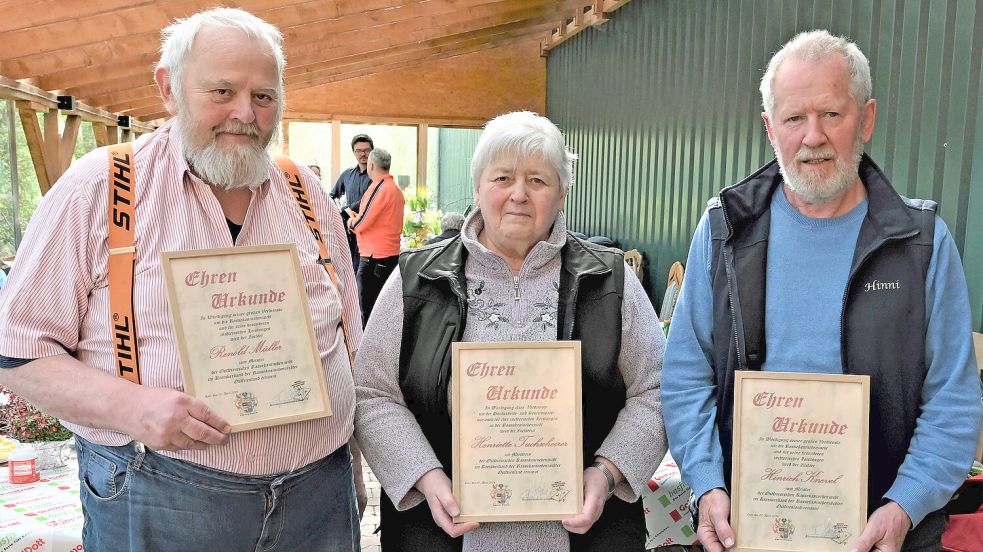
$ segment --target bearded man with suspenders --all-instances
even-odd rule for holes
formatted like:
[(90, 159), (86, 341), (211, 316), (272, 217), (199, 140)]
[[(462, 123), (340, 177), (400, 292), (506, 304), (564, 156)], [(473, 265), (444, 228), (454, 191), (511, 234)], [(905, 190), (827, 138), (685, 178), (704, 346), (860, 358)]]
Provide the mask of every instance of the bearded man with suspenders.
[[(167, 27), (155, 78), (172, 119), (135, 143), (96, 151), (75, 162), (41, 202), (19, 251), (17, 265), (1, 298), (0, 381), (45, 411), (64, 420), (76, 434), (85, 525), (83, 539), (87, 550), (358, 550), (359, 518), (349, 441), (353, 431), (354, 393), (350, 357), (362, 338), (358, 301), (343, 223), (312, 172), (281, 158), (279, 171), (266, 149), (282, 116), (284, 59), (281, 36), (275, 27), (241, 10), (221, 8), (192, 15)], [(296, 242), (333, 416), (232, 434), (228, 423), (197, 398), (185, 394), (159, 259), (161, 252)], [(344, 261), (331, 268), (330, 254)]]

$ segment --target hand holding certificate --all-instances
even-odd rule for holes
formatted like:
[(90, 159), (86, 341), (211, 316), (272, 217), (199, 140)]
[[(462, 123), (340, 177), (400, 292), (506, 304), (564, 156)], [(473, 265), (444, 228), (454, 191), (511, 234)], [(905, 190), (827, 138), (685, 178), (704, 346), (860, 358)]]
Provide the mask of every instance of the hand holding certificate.
[(181, 362), (186, 392), (203, 400), (218, 414), (230, 422), (233, 432), (253, 429), (331, 415), (331, 409), (295, 246), (291, 244), (162, 253), (162, 265)]

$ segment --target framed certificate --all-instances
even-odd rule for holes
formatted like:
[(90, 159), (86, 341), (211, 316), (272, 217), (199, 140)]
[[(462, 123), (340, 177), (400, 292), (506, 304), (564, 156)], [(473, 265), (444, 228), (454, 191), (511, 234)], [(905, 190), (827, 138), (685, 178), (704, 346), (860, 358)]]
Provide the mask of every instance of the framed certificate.
[(869, 376), (745, 371), (737, 371), (735, 381), (731, 522), (736, 540), (735, 551), (840, 551), (864, 530), (867, 518), (868, 435), (869, 427)]
[(453, 493), (462, 512), (454, 521), (531, 521), (558, 520), (578, 514), (583, 508), (583, 470), (580, 341), (550, 342), (453, 343), (452, 371)]
[(175, 332), (186, 392), (202, 400), (231, 424), (233, 432), (248, 430), (332, 415), (331, 406), (310, 315), (309, 306), (295, 245), (286, 244), (161, 253), (161, 259), (171, 316)]

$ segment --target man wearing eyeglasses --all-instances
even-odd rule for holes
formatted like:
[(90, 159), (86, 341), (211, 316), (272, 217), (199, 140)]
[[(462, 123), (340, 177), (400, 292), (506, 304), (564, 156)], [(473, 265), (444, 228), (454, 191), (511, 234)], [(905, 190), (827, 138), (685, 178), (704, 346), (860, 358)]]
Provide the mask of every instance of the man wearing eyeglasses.
[[(342, 172), (330, 193), (330, 197), (340, 203), (341, 214), (347, 230), (349, 217), (346, 208), (358, 213), (361, 198), (371, 183), (371, 179), (367, 171), (367, 164), (369, 155), (374, 148), (374, 142), (367, 134), (358, 134), (352, 139), (351, 146), (358, 164)], [(347, 235), (352, 257), (353, 269), (357, 271), (359, 263), (359, 252), (355, 234), (349, 229)]]

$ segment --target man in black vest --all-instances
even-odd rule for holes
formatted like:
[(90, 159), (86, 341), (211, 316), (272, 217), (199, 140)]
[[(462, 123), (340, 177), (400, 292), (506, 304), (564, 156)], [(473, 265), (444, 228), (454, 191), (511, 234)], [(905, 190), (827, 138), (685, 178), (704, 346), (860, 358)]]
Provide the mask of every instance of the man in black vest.
[(713, 199), (694, 236), (680, 300), (674, 313), (666, 355), (662, 395), (671, 450), (698, 505), (698, 538), (712, 552), (735, 545), (729, 519), (735, 370), (861, 374), (870, 376), (868, 525), (861, 535), (852, 535), (851, 550), (939, 550), (945, 515), (940, 510), (963, 480), (972, 461), (980, 425), (980, 392), (971, 340), (971, 321), (966, 283), (954, 241), (931, 201), (909, 200), (897, 194), (885, 175), (862, 150), (872, 135), (876, 116), (868, 62), (855, 44), (821, 30), (797, 35), (772, 58), (761, 83), (764, 123), (777, 159)]

